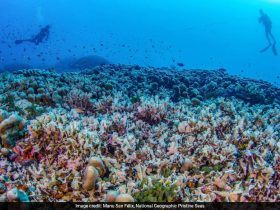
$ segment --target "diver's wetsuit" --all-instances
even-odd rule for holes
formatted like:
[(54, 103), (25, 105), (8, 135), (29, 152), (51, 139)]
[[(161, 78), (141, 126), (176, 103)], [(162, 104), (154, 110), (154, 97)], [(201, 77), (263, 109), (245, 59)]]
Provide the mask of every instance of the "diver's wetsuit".
[(48, 25), (46, 26), (40, 30), (40, 32), (35, 36), (31, 39), (20, 40), (16, 40), (15, 43), (16, 44), (20, 44), (24, 42), (31, 42), (37, 45), (41, 43), (42, 42), (44, 41), (42, 40), (47, 40), (49, 36), (49, 32), (50, 26)]
[[(264, 52), (270, 48), (272, 44), (272, 48), (274, 55), (277, 55), (276, 46), (276, 41), (274, 37), (274, 36), (271, 31), (272, 29), (272, 23), (268, 15), (266, 14), (261, 10), (260, 9), (260, 14), (261, 16), (259, 18), (259, 23), (263, 23), (264, 27), (265, 27), (265, 31), (266, 37), (268, 41), (269, 45), (260, 51), (260, 52)], [(271, 41), (272, 38), (273, 44)]]
[(265, 27), (265, 31), (267, 39), (270, 45), (271, 43), (272, 45), (270, 38), (270, 36), (273, 40), (274, 43), (275, 41), (275, 39), (271, 31), (272, 29), (272, 23), (270, 19), (267, 14), (265, 14), (262, 10), (260, 11), (261, 17), (259, 19), (259, 23), (263, 23), (264, 27)]

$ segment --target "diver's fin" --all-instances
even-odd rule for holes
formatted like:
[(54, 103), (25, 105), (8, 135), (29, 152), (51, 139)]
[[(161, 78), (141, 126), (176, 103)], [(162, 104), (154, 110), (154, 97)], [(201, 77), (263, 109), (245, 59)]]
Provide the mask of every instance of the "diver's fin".
[(16, 39), (15, 44), (20, 44), (24, 42), (32, 42), (32, 40), (28, 39), (26, 40), (17, 40)]
[(271, 47), (271, 44), (268, 45), (268, 46), (260, 50), (260, 53), (264, 53), (266, 51)]
[(276, 47), (276, 43), (274, 43), (272, 47), (272, 48), (273, 53), (276, 57), (278, 54)]

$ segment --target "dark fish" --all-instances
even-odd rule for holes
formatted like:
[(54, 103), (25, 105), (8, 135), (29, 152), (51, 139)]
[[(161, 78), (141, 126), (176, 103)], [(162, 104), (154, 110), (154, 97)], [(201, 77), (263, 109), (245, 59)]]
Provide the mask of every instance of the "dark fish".
[(179, 66), (182, 67), (184, 66), (184, 64), (180, 62), (176, 64)]

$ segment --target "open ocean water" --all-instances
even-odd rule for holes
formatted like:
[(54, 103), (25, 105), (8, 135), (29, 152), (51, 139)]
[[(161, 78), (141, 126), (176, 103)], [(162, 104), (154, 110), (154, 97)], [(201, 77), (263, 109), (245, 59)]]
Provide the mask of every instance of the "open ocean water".
[[(0, 26), (1, 66), (14, 62), (30, 64), (37, 67), (53, 66), (58, 58), (79, 57), (90, 54), (102, 56), (114, 63), (131, 64), (138, 64), (142, 66), (177, 66), (177, 63), (184, 63), (186, 69), (201, 68), (211, 69), (226, 68), (231, 73), (254, 78), (262, 79), (279, 84), (279, 56), (273, 56), (271, 49), (264, 53), (258, 52), (268, 44), (264, 32), (264, 27), (258, 23), (259, 10), (263, 9), (269, 16), (272, 22), (272, 31), (277, 41), (280, 33), (279, 18), (280, 2), (276, 0), (233, 0), (225, 1), (215, 0), (211, 1), (205, 0), (179, 0), (175, 2), (170, 0), (136, 0), (132, 1), (126, 0), (106, 0), (102, 1), (94, 0), (66, 0), (51, 1), (41, 0), (17, 0), (9, 1), (1, 0)], [(35, 47), (27, 43), (20, 46), (13, 45), (14, 39), (28, 38), (37, 33), (41, 27), (47, 24), (51, 25), (49, 40), (41, 45)], [(40, 53), (44, 54), (38, 57)]]

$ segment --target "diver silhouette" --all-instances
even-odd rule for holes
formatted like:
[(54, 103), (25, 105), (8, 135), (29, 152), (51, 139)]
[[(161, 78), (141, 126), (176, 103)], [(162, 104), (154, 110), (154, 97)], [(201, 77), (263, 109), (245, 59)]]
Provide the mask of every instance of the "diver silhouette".
[(44, 27), (43, 27), (38, 34), (34, 36), (34, 37), (30, 39), (18, 40), (15, 41), (15, 44), (20, 44), (24, 42), (31, 42), (35, 44), (36, 45), (40, 44), (41, 43), (45, 40), (47, 40), (49, 36), (49, 32), (50, 26), (48, 25)]
[[(261, 50), (259, 51), (262, 53), (266, 51), (272, 46), (272, 50), (274, 55), (277, 56), (278, 54), (276, 48), (276, 41), (274, 35), (273, 36), (271, 29), (272, 31), (272, 24), (271, 20), (268, 15), (263, 12), (263, 10), (258, 11), (260, 12), (259, 23), (262, 23), (264, 25), (265, 29), (265, 33), (268, 43), (269, 43), (268, 46)], [(272, 40), (274, 42), (271, 42), (271, 38)]]

